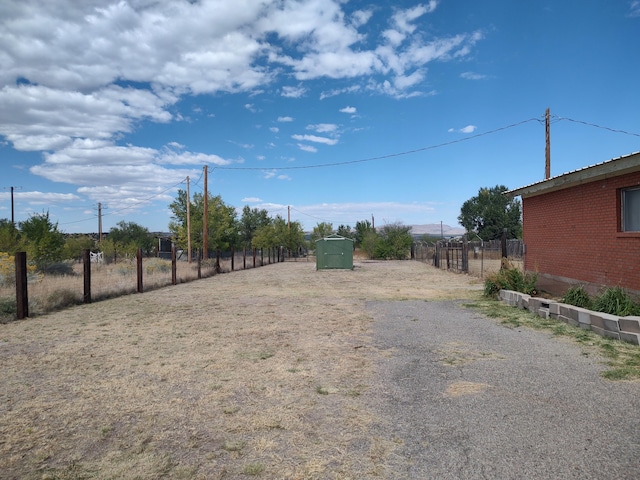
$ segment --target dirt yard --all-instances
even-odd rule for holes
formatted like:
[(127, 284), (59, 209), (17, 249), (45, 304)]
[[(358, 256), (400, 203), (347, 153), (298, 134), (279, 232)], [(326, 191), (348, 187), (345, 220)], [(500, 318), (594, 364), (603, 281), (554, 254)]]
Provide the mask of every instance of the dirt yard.
[(229, 478), (307, 479), (394, 478), (389, 469), (395, 446), (393, 438), (378, 438), (369, 426), (382, 421), (366, 408), (366, 395), (377, 384), (371, 373), (378, 353), (370, 344), (370, 319), (365, 312), (366, 300), (439, 299), (466, 298), (477, 295), (483, 286), (477, 278), (443, 272), (419, 262), (357, 262), (354, 271), (315, 271), (315, 263), (303, 261), (271, 265), (73, 308), (45, 316), (0, 325), (0, 477), (4, 479), (152, 479), (163, 478), (206, 479)]

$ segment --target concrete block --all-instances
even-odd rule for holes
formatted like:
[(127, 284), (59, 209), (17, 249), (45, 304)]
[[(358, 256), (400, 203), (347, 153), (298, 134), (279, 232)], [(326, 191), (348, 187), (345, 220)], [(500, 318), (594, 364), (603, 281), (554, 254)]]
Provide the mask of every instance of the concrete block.
[(562, 315), (561, 308), (563, 304), (556, 302), (550, 302), (549, 307), (549, 312), (551, 316), (556, 318), (560, 315)]
[(597, 326), (591, 325), (591, 330), (595, 333), (603, 337), (605, 336), (605, 330), (602, 328)]
[(621, 331), (636, 333), (640, 334), (640, 317), (636, 316), (626, 316), (628, 317), (623, 317), (619, 319), (619, 326)]
[(605, 330), (612, 332), (619, 332), (620, 330), (619, 323), (620, 317), (611, 314), (601, 313), (593, 314), (592, 317), (597, 316), (601, 318)]
[(549, 308), (545, 308), (541, 307), (536, 311), (537, 315), (543, 318), (548, 319), (549, 317)]
[(620, 340), (620, 336), (619, 332), (613, 332), (605, 329), (604, 331), (604, 335), (603, 336)]
[(581, 327), (584, 328), (583, 325), (585, 325), (588, 330), (591, 324), (591, 314), (592, 312), (588, 310), (580, 308), (577, 312), (578, 314), (578, 321)]
[(567, 323), (568, 323), (573, 326), (577, 326), (576, 327), (580, 326), (580, 323), (575, 319), (571, 317), (563, 317), (567, 319)]
[(518, 302), (518, 306), (523, 309), (528, 309), (529, 307), (529, 300), (531, 299), (530, 295), (525, 294), (521, 294), (521, 295)]
[(619, 331), (619, 336), (621, 340), (632, 343), (638, 345), (640, 345), (640, 333), (634, 333), (621, 331), (620, 333)]

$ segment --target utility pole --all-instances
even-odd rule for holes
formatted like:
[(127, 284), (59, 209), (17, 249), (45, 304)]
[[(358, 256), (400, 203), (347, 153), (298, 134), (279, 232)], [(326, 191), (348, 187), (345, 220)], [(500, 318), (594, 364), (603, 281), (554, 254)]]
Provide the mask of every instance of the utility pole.
[(288, 231), (290, 232), (291, 223), (290, 218), (290, 208), (292, 207), (288, 206)]
[(545, 134), (546, 138), (545, 159), (545, 179), (549, 179), (551, 175), (550, 172), (550, 110), (551, 109), (547, 108), (545, 114)]
[(102, 205), (99, 201), (98, 206), (98, 244), (101, 244), (103, 236), (102, 227)]
[(188, 175), (186, 178), (187, 190), (186, 189), (187, 200), (186, 208), (187, 218), (187, 235), (188, 257), (188, 263), (190, 264), (192, 261), (192, 256), (191, 233), (191, 227), (190, 204), (190, 179)]
[(8, 188), (10, 189), (11, 207), (11, 219), (13, 227), (15, 228), (15, 224), (14, 205), (14, 190), (23, 188), (21, 187), (16, 187), (12, 186), (10, 187), (5, 187), (5, 191)]
[(102, 205), (99, 201), (98, 206), (98, 243), (100, 244), (102, 241)]
[(373, 213), (372, 216), (372, 229), (375, 233), (375, 221)]
[(203, 168), (204, 172), (204, 192), (203, 215), (203, 257), (205, 260), (209, 258), (208, 255), (208, 167), (206, 164)]

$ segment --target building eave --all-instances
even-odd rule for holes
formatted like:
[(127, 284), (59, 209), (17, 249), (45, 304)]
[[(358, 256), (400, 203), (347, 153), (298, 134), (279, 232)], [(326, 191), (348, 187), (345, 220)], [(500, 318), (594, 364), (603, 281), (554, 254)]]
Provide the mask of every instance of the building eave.
[(582, 184), (635, 172), (640, 171), (640, 152), (634, 152), (634, 153), (616, 158), (590, 166), (579, 169), (522, 187), (505, 192), (505, 195), (512, 197), (520, 196), (524, 198), (549, 193)]

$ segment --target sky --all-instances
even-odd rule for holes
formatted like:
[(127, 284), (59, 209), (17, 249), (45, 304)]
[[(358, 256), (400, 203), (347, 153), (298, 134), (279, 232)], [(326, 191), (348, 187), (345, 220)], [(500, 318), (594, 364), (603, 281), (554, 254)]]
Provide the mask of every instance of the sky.
[(209, 192), (241, 211), (245, 205), (300, 222), (307, 231), (320, 222), (353, 226), (358, 222), (457, 225), (461, 206), (482, 188), (503, 185), (513, 190), (545, 178), (545, 109), (550, 108), (551, 175), (556, 175), (640, 151), (640, 0), (431, 0), (425, 1), (299, 0), (1, 0), (0, 15), (0, 218), (12, 219), (11, 187), (15, 222), (47, 212), (63, 233), (98, 232), (98, 204), (102, 210), (102, 227), (105, 232), (122, 221), (138, 223), (153, 232), (166, 232), (171, 216), (169, 206), (180, 189), (202, 194), (206, 165)]

